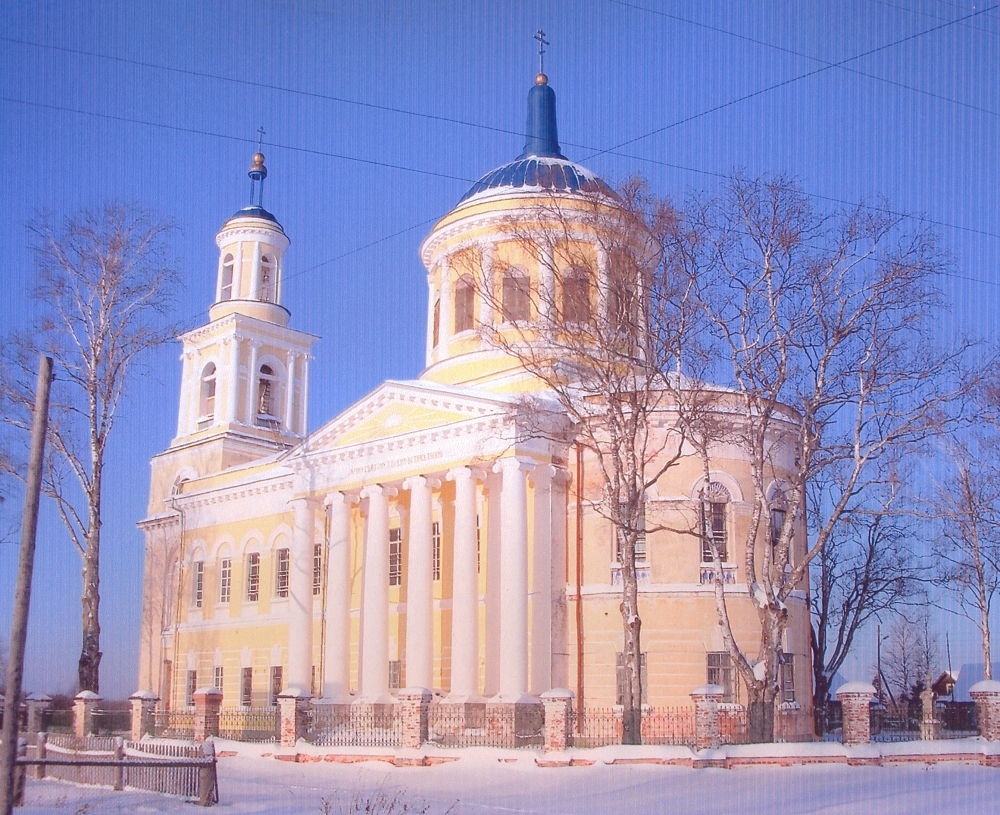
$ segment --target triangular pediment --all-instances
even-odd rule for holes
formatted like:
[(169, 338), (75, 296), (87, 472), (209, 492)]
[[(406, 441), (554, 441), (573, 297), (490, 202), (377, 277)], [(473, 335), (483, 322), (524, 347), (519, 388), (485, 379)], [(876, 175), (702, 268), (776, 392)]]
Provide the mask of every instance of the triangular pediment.
[(387, 381), (316, 431), (300, 445), (312, 452), (342, 448), (445, 427), (490, 416), (502, 415), (511, 409), (511, 399), (493, 394), (478, 394), (470, 390), (417, 381), (411, 382)]

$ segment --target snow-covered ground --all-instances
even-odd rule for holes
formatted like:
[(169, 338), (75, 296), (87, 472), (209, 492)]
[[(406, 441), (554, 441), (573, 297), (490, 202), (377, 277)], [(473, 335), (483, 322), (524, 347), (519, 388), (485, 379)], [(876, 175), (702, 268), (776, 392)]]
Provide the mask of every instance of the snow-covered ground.
[[(859, 767), (832, 765), (779, 768), (758, 767), (729, 770), (634, 765), (613, 767), (597, 761), (593, 766), (541, 768), (534, 765), (535, 753), (524, 753), (511, 763), (499, 762), (495, 756), (480, 752), (457, 762), (430, 767), (396, 767), (380, 762), (294, 764), (251, 755), (219, 759), (221, 799), (217, 813), (274, 813), (278, 815), (366, 812), (360, 804), (382, 796), (384, 803), (398, 797), (397, 814), (408, 803), (408, 812), (447, 813), (572, 813), (581, 815), (678, 812), (686, 815), (730, 813), (773, 815), (780, 813), (876, 813), (882, 815), (958, 812), (969, 814), (996, 812), (1000, 798), (1000, 769), (949, 763), (927, 766)], [(55, 781), (29, 781), (23, 814), (98, 815), (105, 813), (195, 813), (201, 810), (179, 799), (156, 794), (83, 787)], [(385, 806), (368, 810), (373, 815), (390, 815)]]

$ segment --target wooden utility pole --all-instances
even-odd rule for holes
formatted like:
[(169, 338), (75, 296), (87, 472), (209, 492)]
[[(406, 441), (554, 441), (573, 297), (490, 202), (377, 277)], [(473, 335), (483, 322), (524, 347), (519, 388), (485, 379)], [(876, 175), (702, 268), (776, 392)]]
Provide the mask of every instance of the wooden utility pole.
[(37, 380), (20, 548), (19, 563), (9, 644), (8, 678), (0, 752), (0, 800), (3, 806), (3, 815), (12, 815), (18, 736), (18, 722), (21, 697), (24, 660), (41, 484), (45, 439), (48, 422), (48, 410), (53, 361), (51, 357), (41, 356)]

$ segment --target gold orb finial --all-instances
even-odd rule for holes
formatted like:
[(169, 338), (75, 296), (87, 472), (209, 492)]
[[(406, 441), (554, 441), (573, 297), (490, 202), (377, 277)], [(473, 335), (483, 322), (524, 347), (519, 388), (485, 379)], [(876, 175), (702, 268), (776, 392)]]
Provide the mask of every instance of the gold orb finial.
[(540, 72), (536, 75), (535, 80), (535, 84), (540, 86), (543, 85), (547, 85), (548, 81), (546, 74)]
[(263, 154), (258, 152), (253, 155), (252, 160), (252, 164), (256, 167), (262, 166), (264, 164), (265, 158)]

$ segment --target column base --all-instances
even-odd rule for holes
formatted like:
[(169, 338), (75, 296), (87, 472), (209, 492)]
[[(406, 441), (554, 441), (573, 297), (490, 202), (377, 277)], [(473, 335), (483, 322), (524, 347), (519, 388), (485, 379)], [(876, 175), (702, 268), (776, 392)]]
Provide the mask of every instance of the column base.
[(532, 745), (542, 746), (544, 739), (543, 735), (544, 709), (542, 703), (535, 697), (526, 694), (515, 700), (506, 700), (499, 696), (492, 698), (486, 702), (486, 724), (491, 743), (500, 746), (513, 748)]

